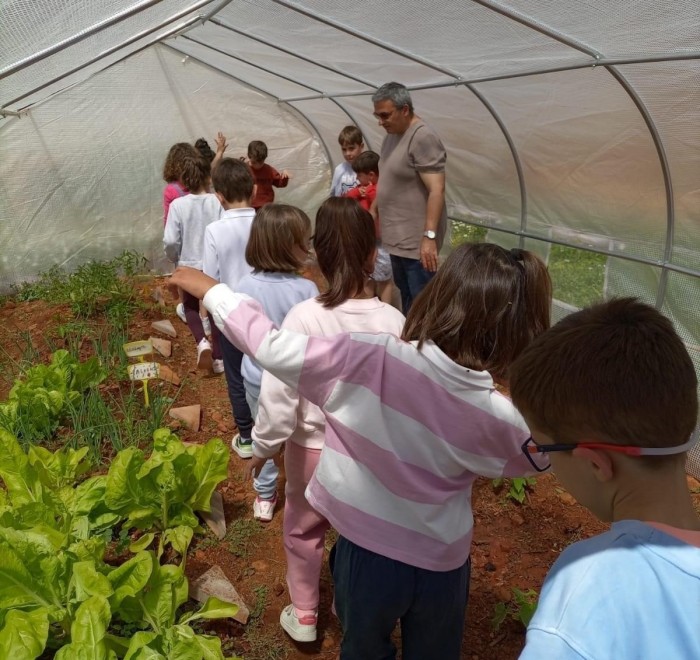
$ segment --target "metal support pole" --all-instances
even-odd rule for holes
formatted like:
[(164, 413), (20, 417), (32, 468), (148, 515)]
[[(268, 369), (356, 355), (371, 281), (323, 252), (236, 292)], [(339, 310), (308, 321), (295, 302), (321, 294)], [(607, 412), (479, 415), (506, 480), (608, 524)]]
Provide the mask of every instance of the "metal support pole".
[(36, 63), (105, 29), (137, 14), (163, 1), (161, 0), (147, 0), (135, 6), (125, 10), (86, 29), (73, 36), (36, 53), (0, 70), (0, 80), (31, 65)]
[[(56, 77), (9, 101), (2, 104), (2, 109), (12, 105), (53, 84), (110, 55), (163, 28), (173, 22), (209, 3), (212, 0), (201, 0), (197, 4), (190, 7), (175, 14), (161, 23), (157, 27), (150, 28), (137, 34), (123, 42), (102, 52), (88, 61)], [(200, 20), (200, 17), (193, 17), (188, 21), (148, 43), (148, 46), (152, 45), (163, 39), (170, 37)]]

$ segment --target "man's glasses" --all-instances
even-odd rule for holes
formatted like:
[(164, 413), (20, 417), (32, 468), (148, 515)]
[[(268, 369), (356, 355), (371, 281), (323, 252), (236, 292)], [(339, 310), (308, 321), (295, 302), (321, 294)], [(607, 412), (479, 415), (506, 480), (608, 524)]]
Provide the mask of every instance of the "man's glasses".
[(531, 436), (523, 444), (521, 448), (530, 463), (536, 471), (542, 472), (548, 469), (549, 465), (542, 467), (535, 462), (534, 455), (538, 454), (545, 455), (550, 452), (563, 451), (572, 451), (577, 448), (601, 449), (635, 457), (640, 456), (664, 456), (680, 454), (686, 452), (694, 446), (697, 441), (693, 436), (685, 444), (673, 447), (653, 448), (634, 446), (617, 445), (597, 442), (565, 443), (545, 445), (538, 445)]

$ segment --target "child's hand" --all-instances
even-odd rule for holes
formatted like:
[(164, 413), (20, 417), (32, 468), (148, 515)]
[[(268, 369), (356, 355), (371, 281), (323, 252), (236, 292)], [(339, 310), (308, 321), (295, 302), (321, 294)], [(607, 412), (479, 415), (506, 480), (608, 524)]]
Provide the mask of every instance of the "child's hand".
[(201, 301), (207, 292), (219, 282), (196, 269), (182, 266), (176, 269), (171, 278), (170, 283), (178, 286), (197, 298)]
[(218, 132), (217, 136), (215, 141), (217, 149), (216, 148), (217, 153), (223, 154), (228, 146), (225, 136), (220, 132)]
[(246, 478), (251, 479), (259, 476), (261, 470), (268, 459), (259, 457), (254, 455), (248, 462), (246, 470)]
[(360, 195), (362, 198), (366, 197), (367, 189), (368, 188), (364, 186), (358, 188)]
[(287, 171), (285, 170), (281, 172), (281, 178), (290, 180), (292, 177), (290, 173)]

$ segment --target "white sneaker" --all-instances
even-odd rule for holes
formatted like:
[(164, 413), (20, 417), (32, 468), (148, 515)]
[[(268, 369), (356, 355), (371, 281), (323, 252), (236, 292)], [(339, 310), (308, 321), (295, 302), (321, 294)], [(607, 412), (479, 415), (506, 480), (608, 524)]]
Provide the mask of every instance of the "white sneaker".
[(272, 520), (274, 511), (277, 503), (277, 494), (271, 499), (263, 499), (258, 496), (255, 500), (253, 506), (254, 519), (259, 520), (262, 522), (269, 522)]
[(179, 303), (175, 308), (176, 314), (181, 321), (186, 324), (187, 322), (185, 311), (183, 303)]
[(197, 368), (211, 373), (213, 367), (212, 352), (211, 346), (208, 340), (205, 338), (200, 341), (197, 347)]
[(253, 454), (252, 447), (252, 440), (244, 441), (238, 432), (233, 438), (231, 442), (232, 449), (243, 459), (248, 459), (252, 458)]
[(316, 640), (317, 636), (316, 623), (317, 625), (317, 615), (311, 615), (305, 616), (300, 619), (297, 617), (293, 605), (290, 604), (283, 609), (280, 618), (280, 623), (282, 627), (292, 639), (298, 642), (312, 642)]
[(208, 317), (201, 317), (203, 327), (204, 331), (207, 336), (211, 336), (211, 326), (210, 321)]
[(224, 373), (224, 364), (223, 359), (214, 359), (212, 363), (212, 369), (215, 374), (220, 374)]

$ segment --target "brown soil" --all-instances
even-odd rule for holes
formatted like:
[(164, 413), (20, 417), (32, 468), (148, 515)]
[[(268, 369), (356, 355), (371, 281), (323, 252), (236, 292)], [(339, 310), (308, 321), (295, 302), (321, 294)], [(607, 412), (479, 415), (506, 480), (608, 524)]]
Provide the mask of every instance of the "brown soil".
[[(518, 621), (507, 619), (497, 631), (492, 624), (496, 604), (511, 601), (513, 588), (539, 590), (546, 573), (562, 549), (573, 542), (603, 531), (606, 527), (576, 503), (551, 474), (540, 477), (522, 506), (506, 498), (507, 487), (496, 490), (490, 481), (480, 480), (475, 485), (473, 497), (475, 524), (469, 604), (462, 658), (473, 660), (509, 660), (517, 657), (524, 644), (524, 628)], [(285, 559), (282, 544), (283, 495), (273, 521), (265, 525), (252, 520), (253, 487), (244, 477), (245, 463), (232, 453), (229, 481), (220, 488), (223, 497), (229, 533), (220, 543), (211, 535), (199, 537), (192, 544), (187, 566), (188, 577), (195, 578), (216, 563), (221, 567), (254, 613), (246, 627), (232, 620), (208, 625), (207, 630), (220, 636), (228, 653), (244, 656), (246, 660), (336, 658), (342, 633), (336, 619), (331, 613), (332, 585), (327, 565), (322, 573), (318, 642), (306, 645), (295, 644), (281, 630), (278, 623), (280, 611), (289, 601), (285, 579)], [(203, 378), (195, 371), (196, 347), (186, 327), (178, 320), (174, 312), (175, 301), (162, 279), (156, 278), (139, 285), (145, 306), (130, 322), (130, 341), (151, 337), (151, 321), (169, 317), (177, 331), (171, 358), (156, 358), (172, 367), (184, 381), (180, 389), (166, 384), (160, 385), (173, 395), (177, 393), (176, 406), (202, 404), (202, 421), (199, 433), (187, 431), (171, 420), (183, 440), (200, 443), (217, 436), (228, 442), (235, 430), (223, 378)], [(7, 301), (0, 311), (0, 397), (5, 398), (17, 370), (13, 364), (25, 355), (29, 336), (35, 349), (45, 361), (50, 351), (46, 338), (56, 341), (56, 327), (72, 318), (67, 307), (48, 304), (42, 301), (26, 303)], [(154, 302), (153, 292), (160, 286), (167, 303), (162, 307)], [(689, 478), (695, 497), (700, 509), (700, 483)], [(87, 341), (82, 352), (90, 354)], [(285, 489), (282, 475), (279, 493)], [(332, 544), (332, 535), (327, 541), (327, 548)]]

